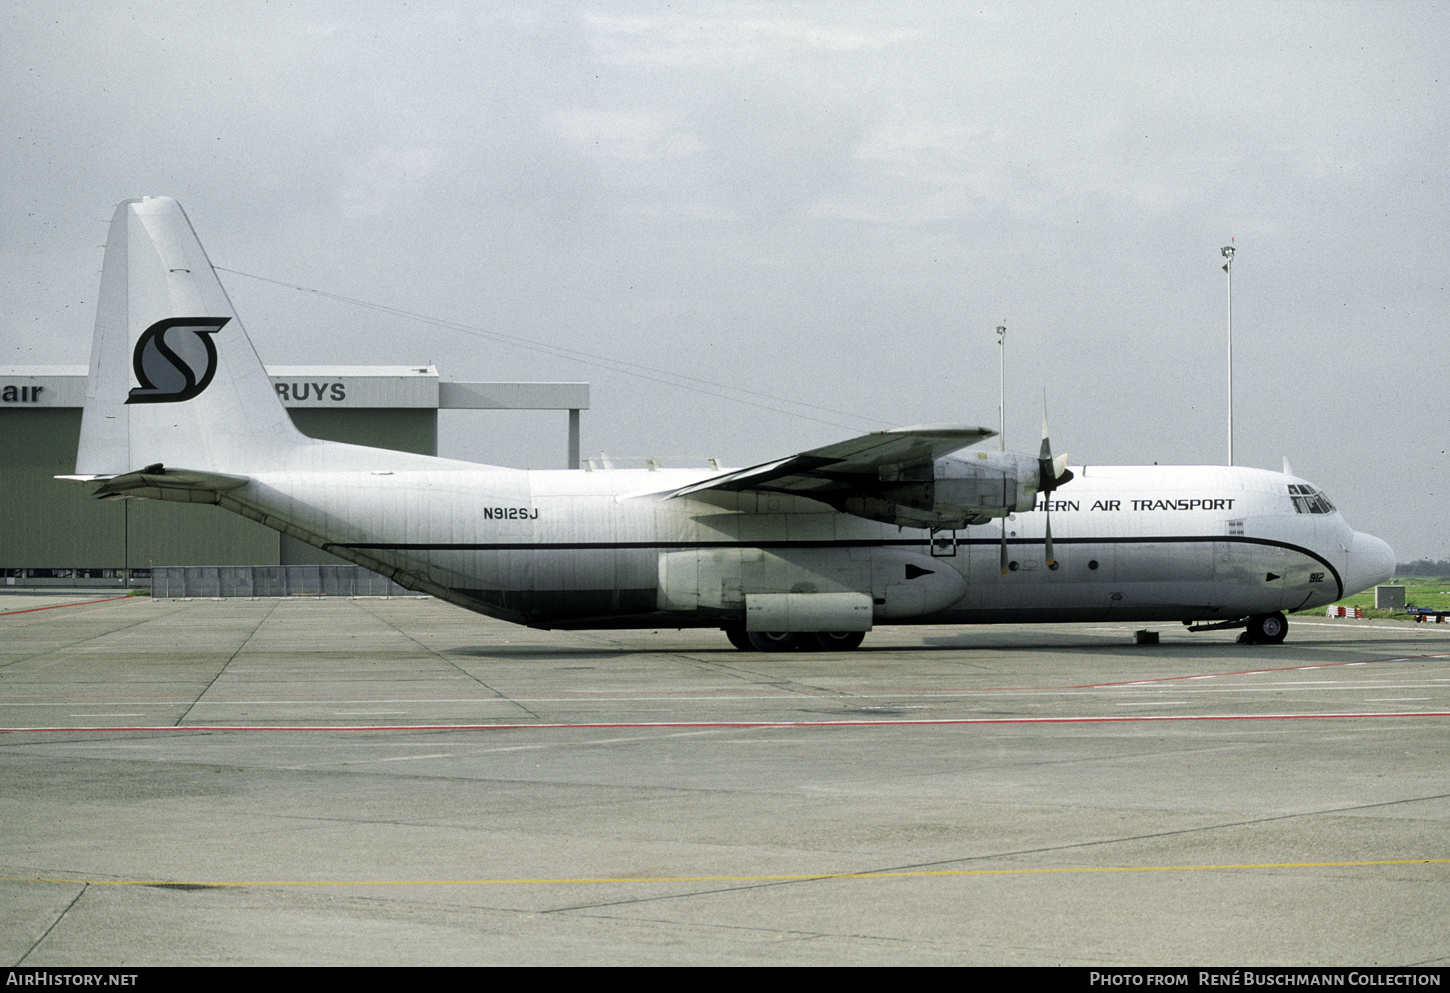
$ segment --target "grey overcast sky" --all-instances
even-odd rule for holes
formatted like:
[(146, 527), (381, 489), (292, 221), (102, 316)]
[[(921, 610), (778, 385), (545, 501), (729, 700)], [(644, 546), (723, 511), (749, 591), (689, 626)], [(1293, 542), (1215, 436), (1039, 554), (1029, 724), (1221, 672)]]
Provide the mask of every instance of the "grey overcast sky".
[[(808, 2), (173, 3), (94, 0), (0, 6), (0, 76), (4, 81), (0, 365), (86, 362), (106, 223), (120, 199), (170, 194), (187, 209), (265, 361), (276, 364), (436, 364), (445, 379), (590, 381), (594, 407), (584, 415), (585, 454), (712, 457), (744, 465), (880, 428), (933, 421), (997, 425), (998, 324), (1007, 324), (1007, 447), (1036, 451), (1045, 389), (1055, 448), (1086, 464), (1223, 462), (1226, 457), (1226, 288), (1218, 249), (1234, 240), (1235, 461), (1295, 472), (1322, 485), (1353, 525), (1389, 540), (1401, 559), (1449, 557), (1446, 358), (1450, 7), (1434, 3), (923, 3)], [(447, 414), (441, 454), (538, 469), (564, 464), (563, 413)], [(336, 297), (427, 316), (426, 322)]]

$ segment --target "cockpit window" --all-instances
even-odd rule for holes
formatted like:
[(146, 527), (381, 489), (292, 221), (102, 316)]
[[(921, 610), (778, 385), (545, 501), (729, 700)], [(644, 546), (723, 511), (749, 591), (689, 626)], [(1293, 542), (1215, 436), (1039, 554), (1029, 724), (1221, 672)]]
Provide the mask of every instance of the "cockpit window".
[(1335, 508), (1323, 493), (1306, 484), (1289, 484), (1288, 490), (1296, 513), (1307, 514), (1327, 514), (1335, 512)]

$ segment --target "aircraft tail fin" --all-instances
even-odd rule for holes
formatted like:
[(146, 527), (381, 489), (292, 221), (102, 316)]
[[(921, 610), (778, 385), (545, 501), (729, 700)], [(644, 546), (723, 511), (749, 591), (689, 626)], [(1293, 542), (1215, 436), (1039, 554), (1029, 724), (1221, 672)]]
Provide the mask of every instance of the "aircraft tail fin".
[(300, 450), (319, 444), (295, 429), (180, 204), (167, 197), (148, 197), (119, 203), (111, 223), (105, 254), (77, 464), (78, 475), (118, 475), (159, 463), (202, 471), (249, 471), (282, 467)]

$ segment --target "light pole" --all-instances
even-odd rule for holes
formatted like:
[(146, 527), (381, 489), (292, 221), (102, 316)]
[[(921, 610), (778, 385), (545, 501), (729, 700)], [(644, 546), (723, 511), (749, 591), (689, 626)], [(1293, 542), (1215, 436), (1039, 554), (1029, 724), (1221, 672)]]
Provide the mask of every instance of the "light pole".
[(1228, 447), (1228, 466), (1234, 465), (1233, 446), (1233, 369), (1232, 346), (1232, 289), (1231, 266), (1235, 252), (1234, 245), (1221, 248), (1221, 255), (1226, 260), (1222, 268), (1227, 276), (1227, 389), (1228, 410), (1227, 421)]
[(999, 353), (999, 452), (1004, 452), (1005, 434), (1005, 338), (1007, 330), (1005, 326), (997, 326), (996, 331), (998, 337)]

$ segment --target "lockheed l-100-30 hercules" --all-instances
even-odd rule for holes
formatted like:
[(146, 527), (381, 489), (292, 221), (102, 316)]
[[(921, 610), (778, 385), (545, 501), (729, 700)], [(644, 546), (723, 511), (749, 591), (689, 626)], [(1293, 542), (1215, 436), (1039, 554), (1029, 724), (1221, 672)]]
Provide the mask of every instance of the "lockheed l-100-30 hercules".
[(107, 241), (76, 474), (102, 498), (127, 497), (214, 504), (461, 607), (539, 628), (718, 626), (740, 649), (854, 648), (874, 625), (1098, 621), (1182, 621), (1203, 628), (1246, 628), (1251, 641), (1274, 644), (1285, 637), (1287, 611), (1328, 604), (1389, 578), (1395, 559), (1385, 542), (1351, 529), (1320, 490), (1292, 474), (1237, 467), (1072, 467), (1053, 455), (1045, 436), (1038, 455), (970, 449), (994, 434), (980, 427), (929, 425), (879, 432), (739, 470), (525, 471), (311, 439), (294, 428), (181, 207), (170, 198), (150, 197), (118, 205)]

